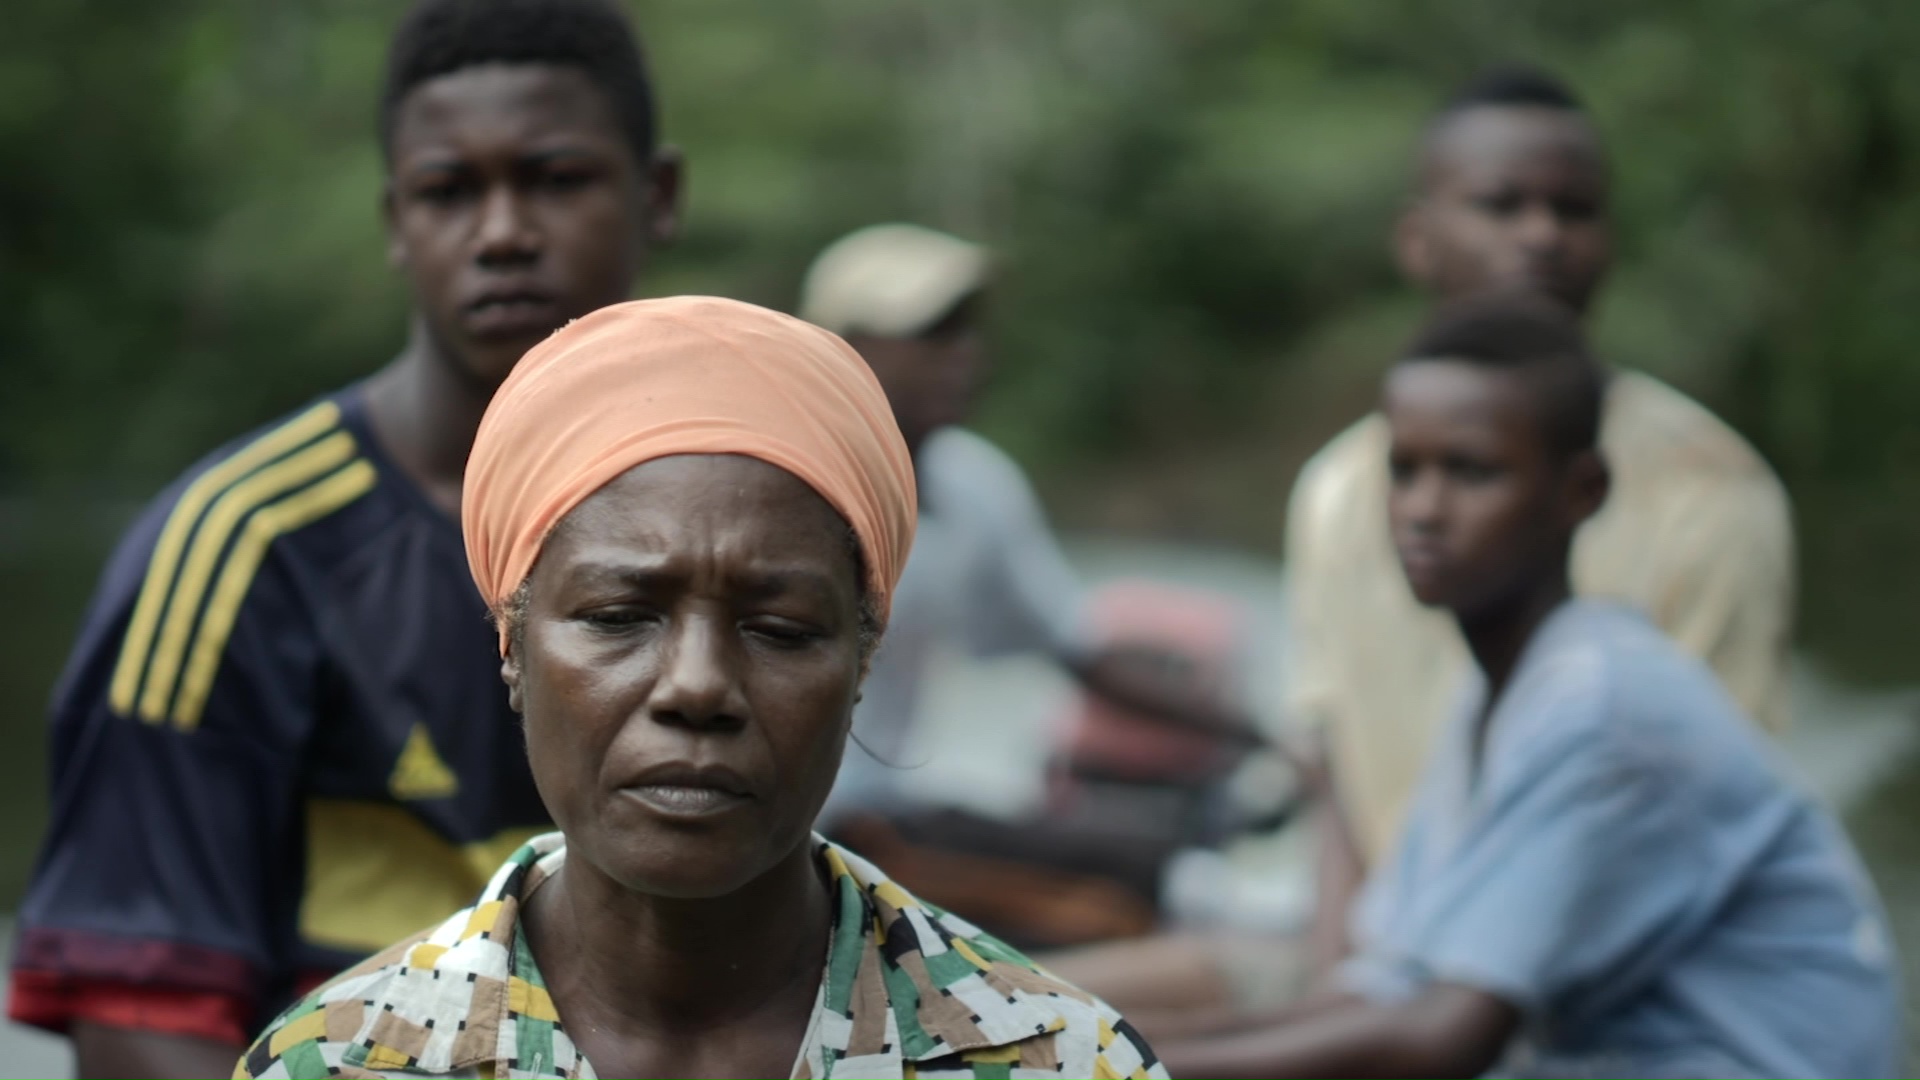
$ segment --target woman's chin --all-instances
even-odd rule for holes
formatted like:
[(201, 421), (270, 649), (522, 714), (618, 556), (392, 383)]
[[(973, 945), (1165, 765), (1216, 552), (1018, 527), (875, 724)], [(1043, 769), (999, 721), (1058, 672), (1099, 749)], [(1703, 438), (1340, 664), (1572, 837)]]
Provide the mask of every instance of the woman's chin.
[(605, 868), (613, 879), (632, 892), (671, 899), (697, 900), (718, 898), (736, 892), (765, 872), (766, 867), (742, 860), (729, 860), (711, 855), (706, 858), (645, 858)]
[[(655, 830), (645, 837), (624, 837), (607, 847), (604, 856), (593, 860), (602, 873), (632, 892), (672, 899), (711, 899), (735, 893), (771, 870), (780, 860), (779, 853), (769, 850), (763, 834), (743, 843), (730, 836), (703, 831)], [(570, 837), (570, 848), (577, 848)]]

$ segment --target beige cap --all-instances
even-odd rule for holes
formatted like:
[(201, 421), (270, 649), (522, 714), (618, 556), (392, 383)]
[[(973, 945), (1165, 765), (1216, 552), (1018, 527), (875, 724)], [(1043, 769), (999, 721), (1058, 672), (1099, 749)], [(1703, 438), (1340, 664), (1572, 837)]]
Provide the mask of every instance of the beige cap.
[(879, 224), (858, 230), (833, 243), (814, 260), (803, 281), (798, 316), (840, 335), (866, 334), (879, 337), (904, 338), (923, 333), (986, 284), (990, 256), (983, 247), (934, 230), (911, 224)]

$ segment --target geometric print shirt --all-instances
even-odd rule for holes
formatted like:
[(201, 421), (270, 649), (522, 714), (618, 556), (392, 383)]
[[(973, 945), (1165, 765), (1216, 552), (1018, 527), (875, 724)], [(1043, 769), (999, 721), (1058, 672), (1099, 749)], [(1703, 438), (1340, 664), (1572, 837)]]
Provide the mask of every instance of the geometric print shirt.
[[(957, 917), (912, 897), (870, 863), (816, 835), (815, 852), (833, 891), (834, 913), (822, 986), (792, 1073), (795, 1078), (1167, 1077), (1164, 1068), (1137, 1032), (1106, 1004), (1040, 970), (1020, 954)], [(571, 1042), (518, 922), (523, 899), (566, 859), (564, 837), (554, 832), (527, 843), (501, 867), (475, 905), (331, 980), (276, 1019), (240, 1060), (235, 1078), (362, 1077), (595, 1078), (595, 1070)]]

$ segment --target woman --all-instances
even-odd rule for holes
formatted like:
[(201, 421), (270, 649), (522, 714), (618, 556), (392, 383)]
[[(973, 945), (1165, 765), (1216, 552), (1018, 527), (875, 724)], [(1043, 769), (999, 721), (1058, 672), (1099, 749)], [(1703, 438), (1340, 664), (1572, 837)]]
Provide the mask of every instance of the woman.
[(578, 320), (529, 353), (487, 409), (466, 473), (462, 516), (473, 576), (496, 614), (509, 699), (523, 718), (535, 781), (560, 830), (516, 852), (473, 907), (339, 977), (276, 1020), (240, 1063), (236, 1076), (987, 1076), (1037, 1068), (1051, 1075), (1165, 1075), (1149, 1050), (1111, 1010), (956, 918), (918, 903), (869, 864), (809, 831), (836, 775), (861, 679), (883, 628), (916, 521), (912, 463), (880, 389), (858, 356), (833, 334), (752, 305), (703, 297), (623, 303)]

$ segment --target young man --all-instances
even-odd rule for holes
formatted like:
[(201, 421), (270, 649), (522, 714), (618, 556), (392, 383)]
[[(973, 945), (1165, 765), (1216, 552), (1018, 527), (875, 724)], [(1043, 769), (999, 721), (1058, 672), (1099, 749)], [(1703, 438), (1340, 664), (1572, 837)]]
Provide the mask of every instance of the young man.
[(913, 456), (920, 489), (919, 528), (883, 646), (866, 683), (853, 730), (868, 752), (849, 753), (826, 813), (827, 819), (856, 809), (881, 810), (916, 804), (897, 767), (919, 708), (919, 689), (934, 643), (943, 637), (963, 643), (979, 656), (1035, 652), (1052, 657), (1089, 690), (1182, 725), (1256, 742), (1248, 722), (1196, 688), (1178, 686), (1141, 657), (1101, 651), (1090, 644), (1081, 587), (1048, 527), (1037, 498), (1020, 467), (990, 442), (962, 426), (986, 369), (978, 319), (990, 264), (984, 248), (914, 224), (887, 224), (860, 229), (824, 249), (806, 274), (799, 316), (842, 335), (862, 354), (884, 388)]
[(1452, 617), (1480, 673), (1426, 767), (1397, 852), (1367, 884), (1358, 925), (1358, 952), (1339, 974), (1343, 992), (1242, 1032), (1160, 1046), (1174, 1075), (1349, 1076), (1604, 1076), (1639, 1077), (1889, 1076), (1897, 1066), (1901, 1009), (1885, 923), (1840, 826), (1782, 775), (1769, 746), (1710, 672), (1627, 605), (1571, 597), (1570, 556), (1575, 533), (1606, 499), (1609, 473), (1597, 446), (1604, 375), (1586, 354), (1572, 314), (1538, 295), (1506, 294), (1442, 309), (1387, 378), (1382, 407), (1390, 432), (1389, 518), (1392, 541), (1414, 596)]
[[(988, 284), (989, 255), (979, 246), (921, 226), (888, 223), (857, 230), (820, 253), (804, 280), (798, 314), (847, 338), (876, 373), (913, 455), (919, 491), (918, 533), (895, 600), (885, 642), (874, 659), (853, 724), (855, 740), (822, 817), (823, 826), (893, 869), (908, 887), (1026, 945), (1055, 944), (1086, 934), (1138, 933), (1149, 924), (1165, 850), (1130, 834), (1107, 836), (1068, 823), (1028, 822), (1013, 826), (938, 807), (913, 790), (907, 741), (919, 717), (922, 684), (937, 643), (954, 643), (982, 656), (1034, 653), (1051, 658), (1092, 694), (1240, 748), (1260, 741), (1249, 720), (1229, 708), (1215, 688), (1187, 685), (1147, 650), (1099, 649), (1090, 633), (1081, 586), (1062, 554), (1025, 474), (1003, 451), (962, 425), (986, 370), (977, 311)], [(878, 822), (908, 815), (914, 840), (1007, 859), (1039, 875), (1030, 888), (1009, 888), (1010, 865), (999, 875), (957, 871), (954, 891), (910, 865), (918, 855), (889, 856), (899, 838), (872, 830)], [(1128, 883), (1132, 895), (1093, 883), (1088, 892), (1068, 887), (1035, 867), (1072, 870)], [(1067, 928), (1067, 938), (1033, 932), (1039, 919)]]
[[(1410, 796), (1469, 658), (1451, 622), (1419, 607), (1395, 565), (1385, 520), (1387, 430), (1376, 414), (1340, 435), (1304, 467), (1291, 499), (1287, 551), (1295, 655), (1289, 681), (1292, 717), (1325, 731), (1335, 797), (1329, 800), (1318, 951), (1328, 958), (1342, 950), (1344, 914), (1365, 867), (1390, 855)], [(1772, 731), (1785, 725), (1787, 657), (1794, 589), (1791, 523), (1786, 495), (1765, 463), (1738, 435), (1696, 403), (1645, 375), (1614, 370), (1607, 379), (1600, 439), (1614, 470), (1613, 496), (1575, 543), (1572, 571), (1575, 592), (1627, 601), (1714, 670), (1750, 716)], [(1442, 301), (1498, 287), (1536, 290), (1586, 314), (1611, 260), (1607, 152), (1588, 115), (1565, 87), (1539, 72), (1502, 69), (1465, 85), (1431, 120), (1422, 137), (1414, 195), (1395, 233), (1395, 253), (1406, 276)]]
[(676, 157), (656, 144), (653, 93), (629, 25), (613, 6), (595, 0), (425, 0), (406, 16), (393, 42), (380, 114), (389, 252), (414, 293), (414, 316), (406, 348), (383, 370), (209, 456), (163, 493), (127, 535), (107, 568), (53, 707), (54, 818), (22, 913), (9, 1012), (15, 1019), (72, 1034), (81, 1075), (225, 1076), (245, 1041), (294, 995), (359, 957), (470, 902), (495, 860), (548, 820), (528, 775), (521, 735), (498, 684), (496, 639), (469, 578), (456, 516), (464, 461), (488, 398), (527, 348), (570, 319), (626, 297), (652, 246), (670, 236), (680, 177)]

